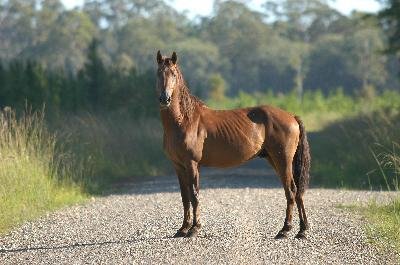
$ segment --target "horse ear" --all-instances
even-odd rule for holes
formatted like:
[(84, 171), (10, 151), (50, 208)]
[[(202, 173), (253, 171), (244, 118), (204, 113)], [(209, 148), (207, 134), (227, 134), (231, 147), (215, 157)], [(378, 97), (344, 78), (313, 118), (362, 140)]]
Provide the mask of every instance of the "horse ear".
[(175, 64), (177, 63), (177, 55), (175, 51), (171, 54), (173, 55), (171, 57), (173, 64)]
[(157, 55), (157, 63), (159, 63), (159, 65), (162, 61), (162, 56), (160, 50), (158, 50)]

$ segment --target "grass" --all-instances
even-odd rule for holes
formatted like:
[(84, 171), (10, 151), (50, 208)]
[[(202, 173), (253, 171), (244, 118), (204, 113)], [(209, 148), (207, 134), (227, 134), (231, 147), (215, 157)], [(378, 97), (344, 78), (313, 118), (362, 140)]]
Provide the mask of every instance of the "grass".
[(111, 114), (103, 115), (95, 115), (87, 113), (76, 116), (67, 117), (62, 120), (62, 125), (56, 126), (57, 130), (64, 132), (60, 136), (66, 144), (69, 150), (78, 156), (80, 161), (84, 164), (86, 169), (84, 181), (84, 186), (86, 191), (93, 194), (101, 194), (110, 187), (110, 184), (117, 182), (132, 181), (136, 181), (147, 177), (165, 174), (172, 171), (170, 163), (167, 159), (163, 151), (162, 142), (163, 133), (159, 119), (154, 118), (142, 119), (136, 120), (124, 115)]
[[(367, 207), (361, 208), (361, 212), (369, 219), (370, 224), (367, 229), (372, 240), (383, 247), (387, 246), (376, 239), (383, 239), (383, 242), (388, 243), (392, 247), (400, 254), (400, 186), (399, 182), (400, 172), (400, 144), (393, 142), (392, 149), (388, 149), (378, 157), (379, 156), (374, 155), (381, 173), (386, 183), (389, 190), (391, 186), (389, 183), (391, 176), (388, 176), (384, 169), (387, 168), (391, 169), (390, 173), (394, 175), (394, 190), (398, 193), (397, 198), (394, 198), (388, 205), (380, 205), (376, 203), (372, 203)], [(400, 127), (395, 128), (390, 128), (398, 130)]]
[[(391, 110), (381, 111), (362, 115), (331, 124), (321, 131), (310, 134), (310, 140), (313, 158), (312, 171), (313, 184), (326, 187), (341, 188), (374, 189), (382, 189), (389, 190), (398, 188), (399, 179), (397, 174), (398, 164), (392, 159), (396, 151), (396, 145), (391, 139), (400, 139), (400, 113)], [(387, 153), (392, 149), (394, 153)]]
[(400, 197), (395, 199), (390, 203), (386, 205), (381, 205), (374, 203), (369, 204), (368, 207), (362, 208), (358, 210), (369, 219), (369, 223), (367, 229), (370, 239), (375, 243), (379, 245), (385, 249), (388, 243), (390, 247), (393, 247), (400, 255)]
[[(400, 114), (398, 110), (386, 109), (334, 123), (311, 136), (311, 145), (313, 149), (313, 182), (322, 186), (386, 190), (399, 192), (400, 168), (400, 145), (394, 141), (400, 139)], [(383, 248), (391, 247), (400, 254), (400, 193), (389, 204), (383, 205), (372, 202), (367, 207), (357, 206), (351, 208), (368, 218), (367, 231), (372, 242)]]
[(21, 118), (17, 118), (14, 112), (8, 108), (0, 113), (0, 228), (0, 234), (5, 232), (12, 227), (24, 221), (35, 218), (50, 210), (56, 209), (62, 206), (83, 201), (86, 197), (79, 185), (71, 181), (72, 177), (77, 178), (81, 173), (80, 169), (67, 162), (71, 156), (58, 147), (55, 135), (49, 133), (45, 125), (42, 113), (30, 114), (24, 114)]
[(84, 114), (61, 118), (58, 124), (53, 124), (52, 134), (47, 128), (43, 113), (25, 113), (19, 119), (14, 112), (8, 108), (0, 113), (0, 234), (23, 222), (40, 216), (44, 213), (68, 205), (84, 201), (91, 194), (105, 194), (115, 182), (134, 181), (150, 176), (164, 174), (171, 171), (171, 167), (162, 150), (162, 129), (160, 123), (157, 119), (135, 120), (118, 115), (98, 115)]

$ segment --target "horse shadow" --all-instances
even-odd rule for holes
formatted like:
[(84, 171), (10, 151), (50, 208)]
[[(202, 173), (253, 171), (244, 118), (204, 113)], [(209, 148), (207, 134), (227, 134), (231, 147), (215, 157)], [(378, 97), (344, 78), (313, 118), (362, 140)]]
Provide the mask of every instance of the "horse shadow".
[[(264, 159), (256, 158), (238, 167), (230, 168), (226, 169), (208, 168), (205, 167), (200, 169), (200, 185), (202, 190), (211, 189), (231, 189), (254, 188), (282, 188), (282, 186), (279, 179), (272, 168)], [(111, 194), (148, 194), (161, 193), (180, 192), (177, 176), (173, 174), (166, 176), (160, 176), (148, 178), (134, 182), (126, 182), (118, 183), (112, 190)]]

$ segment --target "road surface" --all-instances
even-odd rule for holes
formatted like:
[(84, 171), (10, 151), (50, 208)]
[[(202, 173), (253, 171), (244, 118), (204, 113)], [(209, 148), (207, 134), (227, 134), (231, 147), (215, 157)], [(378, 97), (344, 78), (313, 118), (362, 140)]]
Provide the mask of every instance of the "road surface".
[(293, 239), (298, 230), (298, 216), (294, 216), (294, 228), (287, 239), (275, 240), (274, 237), (283, 224), (286, 204), (283, 190), (273, 172), (261, 160), (244, 167), (226, 170), (202, 170), (201, 185), (201, 207), (203, 228), (198, 238), (171, 238), (181, 223), (182, 210), (176, 177), (160, 177), (138, 184), (127, 185), (121, 193), (99, 198), (92, 199), (89, 203), (63, 209), (32, 222), (28, 222), (0, 239), (0, 264), (398, 264), (399, 258), (390, 248), (380, 249), (370, 243), (364, 231), (366, 221), (354, 212), (336, 206), (344, 204), (365, 203), (372, 199), (386, 200), (393, 194), (381, 192), (334, 190), (313, 188), (306, 191), (305, 203), (311, 227), (306, 240)]

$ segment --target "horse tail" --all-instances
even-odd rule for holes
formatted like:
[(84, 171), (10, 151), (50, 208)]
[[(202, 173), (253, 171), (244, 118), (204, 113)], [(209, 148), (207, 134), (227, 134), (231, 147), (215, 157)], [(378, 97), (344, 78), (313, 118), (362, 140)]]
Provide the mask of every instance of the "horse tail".
[(305, 191), (308, 186), (310, 177), (310, 170), (311, 158), (309, 144), (307, 139), (307, 135), (302, 121), (298, 116), (294, 116), (299, 125), (300, 130), (300, 134), (299, 141), (293, 161), (293, 173), (294, 179), (297, 189), (297, 194), (302, 195)]

